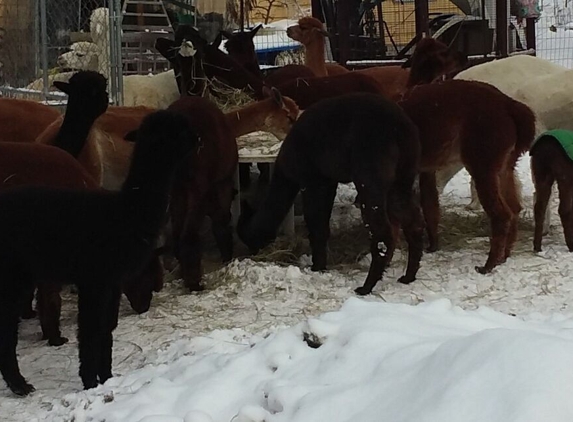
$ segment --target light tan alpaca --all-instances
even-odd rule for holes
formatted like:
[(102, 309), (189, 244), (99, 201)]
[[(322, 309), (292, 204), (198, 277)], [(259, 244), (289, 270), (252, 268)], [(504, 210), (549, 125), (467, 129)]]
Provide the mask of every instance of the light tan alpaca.
[(305, 48), (305, 65), (308, 67), (319, 77), (336, 75), (350, 71), (344, 67), (335, 63), (325, 63), (325, 38), (328, 34), (319, 20), (311, 17), (304, 17), (298, 20), (298, 24), (287, 28), (287, 34), (290, 38), (303, 44)]

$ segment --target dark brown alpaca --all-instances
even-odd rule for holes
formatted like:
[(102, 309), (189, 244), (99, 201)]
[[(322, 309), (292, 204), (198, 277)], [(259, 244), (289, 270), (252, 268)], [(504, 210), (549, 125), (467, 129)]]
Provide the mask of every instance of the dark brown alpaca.
[(436, 171), (451, 165), (463, 164), (475, 181), (480, 201), (491, 222), (491, 242), (487, 263), (475, 270), (486, 274), (509, 257), (517, 235), (517, 220), (521, 207), (515, 184), (514, 168), (518, 157), (530, 148), (535, 132), (535, 118), (533, 112), (526, 106), (512, 99), (490, 85), (473, 81), (451, 80), (446, 82), (416, 86), (408, 92), (400, 104), (419, 129), (422, 148), (422, 158), (420, 180), (421, 200), (427, 225), (430, 251), (438, 249), (439, 202), (435, 176)]
[(566, 244), (569, 250), (573, 253), (573, 162), (559, 142), (552, 136), (543, 134), (536, 142), (530, 151), (531, 159), (531, 166), (536, 195), (534, 209), (535, 226), (534, 241), (534, 250), (537, 252), (541, 251), (544, 218), (554, 182), (556, 181), (559, 191), (559, 213), (563, 228)]

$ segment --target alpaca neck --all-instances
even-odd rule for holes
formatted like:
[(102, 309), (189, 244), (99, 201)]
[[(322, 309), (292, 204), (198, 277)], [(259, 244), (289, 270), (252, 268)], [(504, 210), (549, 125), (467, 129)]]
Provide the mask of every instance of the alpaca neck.
[(311, 69), (317, 77), (323, 77), (328, 75), (325, 63), (324, 41), (321, 39), (315, 39), (310, 43), (305, 46), (305, 65)]
[(231, 111), (225, 114), (226, 119), (233, 132), (233, 136), (236, 138), (259, 130), (263, 130), (266, 128), (265, 121), (268, 114), (268, 109), (273, 106), (269, 102), (270, 100), (265, 100), (261, 101), (257, 101), (234, 111)]
[(97, 117), (86, 116), (84, 113), (76, 112), (77, 108), (73, 100), (68, 102), (65, 115), (59, 131), (53, 143), (53, 145), (68, 152), (73, 156), (77, 158), (84, 147), (91, 129)]

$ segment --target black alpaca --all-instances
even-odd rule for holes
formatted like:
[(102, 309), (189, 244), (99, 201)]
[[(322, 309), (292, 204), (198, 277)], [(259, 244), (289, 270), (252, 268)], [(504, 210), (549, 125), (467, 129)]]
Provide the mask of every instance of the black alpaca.
[(95, 120), (106, 112), (109, 103), (109, 99), (106, 89), (107, 82), (104, 76), (96, 72), (90, 71), (82, 71), (73, 75), (69, 83), (57, 81), (54, 82), (54, 86), (68, 95), (66, 110), (66, 114), (52, 145), (60, 148), (68, 152), (77, 159), (86, 143), (87, 138)]
[[(77, 159), (87, 140), (88, 135), (95, 120), (107, 110), (109, 99), (106, 90), (106, 78), (99, 73), (90, 71), (82, 71), (75, 74), (68, 83), (55, 81), (53, 85), (68, 95), (66, 113), (57, 135), (51, 144), (69, 153)], [(61, 305), (61, 300), (59, 296), (60, 290), (57, 284), (52, 285), (44, 284), (39, 286), (38, 296), (38, 304), (39, 308), (44, 304), (50, 303), (59, 309)], [(66, 343), (67, 339), (61, 336), (58, 323), (54, 328), (49, 324), (45, 324), (45, 318), (42, 318), (42, 310), (39, 309), (41, 321), (44, 333), (44, 339), (49, 339), (49, 344), (57, 346)], [(35, 317), (36, 313), (32, 308), (35, 286), (32, 286), (25, 296), (21, 315), (23, 319), (29, 319)], [(54, 317), (59, 321), (59, 310)]]
[[(109, 100), (106, 90), (106, 78), (99, 73), (91, 71), (80, 71), (70, 78), (69, 83), (56, 81), (54, 85), (68, 96), (66, 111), (64, 118), (59, 129), (51, 143), (55, 146), (66, 151), (76, 158), (82, 153), (91, 129), (96, 119), (107, 110)], [(42, 329), (43, 339), (47, 339), (50, 346), (59, 346), (67, 342), (68, 338), (62, 337), (59, 324), (61, 309), (61, 283), (42, 282), (38, 285), (37, 300), (37, 308)], [(134, 278), (124, 280), (122, 289), (134, 310), (139, 313), (146, 312), (149, 308), (152, 298), (152, 291), (159, 291), (162, 275), (157, 251), (146, 268), (140, 275)], [(22, 318), (31, 318), (35, 316), (32, 306), (34, 295), (35, 286), (31, 286), (24, 299)], [(29, 170), (21, 169), (24, 173)], [(93, 180), (94, 186), (97, 181)]]
[(94, 387), (112, 377), (112, 332), (117, 325), (121, 283), (124, 279), (142, 271), (154, 252), (154, 245), (166, 216), (171, 179), (176, 167), (197, 146), (198, 138), (184, 117), (170, 111), (158, 111), (146, 117), (139, 130), (128, 176), (120, 192), (95, 192), (25, 187), (0, 194), (0, 290), (0, 371), (9, 388), (17, 395), (27, 395), (35, 389), (25, 381), (19, 370), (16, 356), (19, 304), (20, 297), (32, 283), (54, 281), (77, 284), (79, 294), (78, 333), (80, 366), (79, 374), (86, 389)]
[(330, 218), (338, 183), (354, 182), (362, 203), (362, 218), (370, 233), (372, 261), (365, 285), (355, 290), (359, 294), (369, 294), (381, 277), (392, 257), (396, 241), (390, 222), (401, 223), (409, 248), (407, 273), (398, 281), (408, 283), (415, 280), (423, 248), (423, 218), (413, 192), (413, 185), (419, 171), (420, 147), (417, 128), (398, 106), (376, 94), (355, 93), (324, 100), (308, 108), (295, 123), (280, 149), (268, 194), (259, 210), (250, 218), (242, 214), (238, 227), (239, 238), (254, 252), (272, 242), (276, 236), (277, 229), (289, 210), (298, 192), (302, 190), (304, 215), (312, 251), (314, 271), (324, 270), (326, 266)]

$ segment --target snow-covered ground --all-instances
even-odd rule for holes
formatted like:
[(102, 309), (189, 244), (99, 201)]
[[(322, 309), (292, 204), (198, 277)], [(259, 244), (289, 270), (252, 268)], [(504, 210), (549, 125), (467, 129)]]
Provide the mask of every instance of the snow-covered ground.
[[(154, 298), (151, 310), (145, 315), (134, 315), (124, 300), (118, 329), (114, 332), (114, 378), (104, 385), (84, 393), (78, 376), (77, 345), (75, 338), (75, 296), (66, 294), (62, 326), (71, 343), (53, 349), (40, 340), (38, 321), (25, 321), (21, 326), (19, 350), (21, 370), (38, 390), (29, 398), (16, 398), (0, 383), (0, 420), (5, 421), (207, 422), (350, 421), (539, 421), (571, 421), (573, 410), (570, 400), (573, 378), (566, 369), (573, 363), (573, 322), (571, 309), (573, 261), (566, 249), (553, 201), (553, 226), (542, 254), (532, 253), (531, 185), (527, 155), (520, 163), (519, 170), (524, 186), (524, 209), (519, 240), (512, 258), (488, 276), (479, 275), (473, 268), (484, 261), (487, 248), (487, 219), (463, 209), (469, 198), (467, 173), (459, 173), (448, 186), (443, 198), (444, 222), (449, 232), (463, 232), (454, 240), (445, 234), (442, 251), (424, 255), (418, 280), (407, 287), (395, 282), (405, 266), (403, 253), (398, 253), (385, 278), (369, 298), (356, 298), (352, 290), (363, 282), (368, 266), (368, 256), (355, 265), (343, 265), (323, 273), (310, 272), (308, 256), (301, 256), (298, 265), (286, 265), (242, 259), (207, 275), (207, 290), (199, 294), (187, 294), (178, 280), (170, 283)], [(352, 204), (354, 192), (351, 186), (340, 186), (333, 217), (333, 238), (360, 225), (359, 212)], [(303, 332), (322, 345), (315, 349), (303, 342)]]

